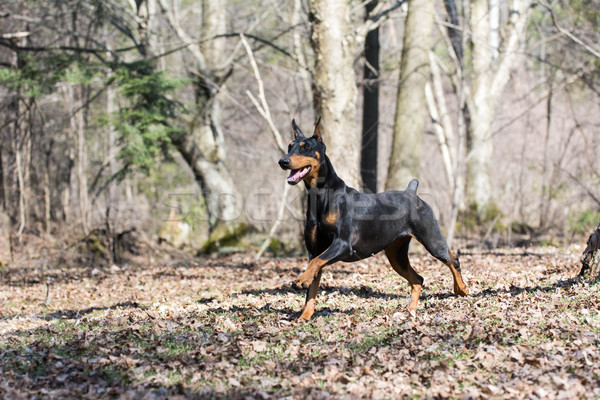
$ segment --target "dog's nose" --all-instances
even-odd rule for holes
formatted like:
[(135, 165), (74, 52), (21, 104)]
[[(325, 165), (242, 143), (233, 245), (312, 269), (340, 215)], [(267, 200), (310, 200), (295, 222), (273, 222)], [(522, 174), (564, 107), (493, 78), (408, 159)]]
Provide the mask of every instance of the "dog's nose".
[(280, 167), (284, 169), (289, 168), (290, 162), (289, 158), (285, 157), (279, 160), (279, 163)]

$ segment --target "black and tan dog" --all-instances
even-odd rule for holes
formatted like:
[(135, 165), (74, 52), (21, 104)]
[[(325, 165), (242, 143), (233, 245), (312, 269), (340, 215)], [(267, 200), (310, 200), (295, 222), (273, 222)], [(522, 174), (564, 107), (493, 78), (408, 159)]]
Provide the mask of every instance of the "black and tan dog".
[(383, 250), (395, 271), (411, 284), (411, 299), (407, 310), (414, 316), (424, 279), (411, 267), (408, 257), (409, 243), (414, 236), (434, 256), (450, 268), (454, 279), (454, 293), (464, 297), (468, 292), (461, 276), (459, 261), (456, 255), (450, 251), (430, 206), (417, 196), (418, 181), (413, 179), (405, 191), (388, 191), (377, 194), (363, 194), (348, 186), (337, 175), (325, 152), (326, 148), (319, 130), (319, 119), (312, 137), (306, 138), (293, 120), (292, 124), (294, 139), (289, 145), (288, 154), (279, 160), (280, 168), (292, 170), (287, 179), (288, 183), (294, 185), (304, 180), (308, 193), (307, 216), (304, 235), (310, 261), (306, 271), (292, 283), (294, 287), (308, 289), (305, 304), (298, 320), (309, 320), (314, 313), (315, 301), (323, 268), (338, 261), (351, 262), (370, 257)]

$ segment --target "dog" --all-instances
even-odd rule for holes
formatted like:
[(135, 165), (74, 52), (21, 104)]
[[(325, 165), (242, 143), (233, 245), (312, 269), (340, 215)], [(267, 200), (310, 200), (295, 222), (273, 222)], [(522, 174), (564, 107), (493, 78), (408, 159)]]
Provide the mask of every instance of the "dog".
[(280, 168), (291, 171), (286, 181), (293, 186), (304, 180), (307, 191), (308, 204), (304, 234), (305, 242), (309, 255), (308, 268), (291, 284), (295, 289), (307, 289), (305, 304), (297, 320), (308, 321), (314, 313), (316, 298), (323, 268), (338, 261), (351, 262), (368, 258), (384, 250), (393, 269), (408, 281), (411, 287), (411, 297), (407, 312), (415, 318), (417, 306), (424, 279), (410, 266), (408, 255), (410, 241), (414, 237), (425, 247), (430, 254), (448, 266), (453, 276), (455, 295), (468, 296), (468, 291), (462, 278), (459, 259), (449, 248), (430, 206), (417, 195), (418, 180), (412, 179), (405, 191), (387, 191), (376, 194), (364, 194), (346, 185), (336, 173), (330, 160), (326, 154), (326, 148), (320, 130), (320, 117), (311, 137), (306, 137), (292, 119), (293, 140), (288, 147), (288, 153), (279, 160)]

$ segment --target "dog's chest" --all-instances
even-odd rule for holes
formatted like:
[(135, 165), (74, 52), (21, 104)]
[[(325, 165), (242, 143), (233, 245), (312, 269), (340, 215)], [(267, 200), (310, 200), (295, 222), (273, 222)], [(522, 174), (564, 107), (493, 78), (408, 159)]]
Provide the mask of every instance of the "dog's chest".
[(326, 223), (325, 221), (320, 221), (315, 218), (307, 220), (305, 228), (305, 240), (308, 251), (313, 254), (319, 254), (329, 247), (329, 246), (333, 240), (333, 233), (331, 225)]

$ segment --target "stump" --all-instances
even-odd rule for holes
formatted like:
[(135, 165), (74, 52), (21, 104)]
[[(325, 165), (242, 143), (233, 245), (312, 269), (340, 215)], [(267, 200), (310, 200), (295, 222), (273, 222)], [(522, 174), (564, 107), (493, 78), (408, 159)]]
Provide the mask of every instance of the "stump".
[(582, 266), (579, 276), (590, 281), (597, 281), (600, 277), (600, 224), (590, 236), (587, 242), (587, 247), (583, 253), (581, 258)]

